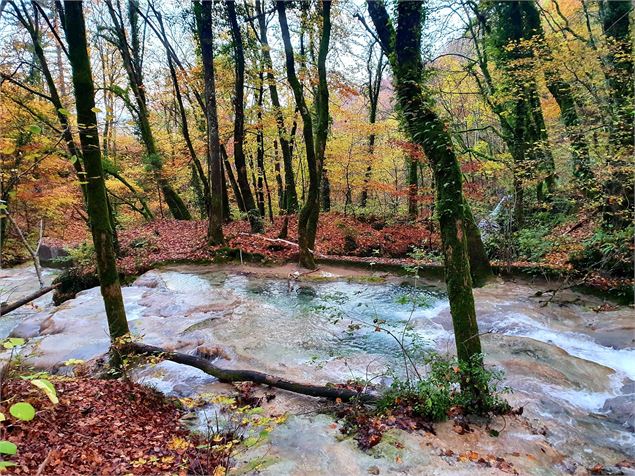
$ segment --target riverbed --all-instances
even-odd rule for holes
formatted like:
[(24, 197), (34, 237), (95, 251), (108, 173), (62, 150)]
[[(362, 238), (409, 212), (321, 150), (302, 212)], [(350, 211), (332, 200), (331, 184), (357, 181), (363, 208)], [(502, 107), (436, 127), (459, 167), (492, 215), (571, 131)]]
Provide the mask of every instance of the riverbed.
[[(478, 318), (487, 364), (505, 371), (504, 383), (514, 390), (507, 397), (512, 406), (524, 408), (523, 416), (496, 418), (490, 425), (501, 431), (498, 438), (476, 424), (472, 433), (458, 436), (449, 423), (437, 424), (437, 434), (397, 432), (370, 452), (362, 452), (350, 438), (343, 438), (329, 411), (318, 400), (278, 391), (265, 410), (271, 413), (287, 412), (291, 417), (273, 431), (267, 442), (241, 454), (236, 463), (239, 469), (260, 458), (263, 462), (257, 474), (499, 474), (501, 470), (447, 455), (449, 450), (456, 456), (470, 451), (504, 457), (521, 474), (581, 473), (597, 464), (610, 466), (624, 460), (634, 460), (635, 324), (629, 306), (601, 310), (601, 299), (566, 290), (547, 303), (549, 296), (535, 294), (553, 285), (525, 281), (499, 280), (475, 291)], [(226, 356), (216, 362), (219, 366), (258, 370), (300, 381), (326, 384), (366, 378), (381, 386), (404, 374), (401, 345), (387, 332), (376, 332), (376, 322), (402, 337), (404, 344), (451, 355), (454, 348), (449, 307), (442, 282), (423, 279), (408, 279), (384, 273), (325, 266), (315, 273), (303, 274), (292, 265), (276, 267), (178, 265), (150, 271), (123, 289), (130, 328), (146, 343), (190, 353), (201, 347), (220, 347)], [(76, 298), (54, 308), (47, 296), (0, 321), (0, 337), (11, 335), (30, 339), (25, 351), (35, 366), (55, 372), (69, 359), (91, 360), (101, 357), (108, 349), (107, 325), (98, 287), (78, 294)], [(195, 369), (166, 362), (135, 371), (134, 378), (167, 394), (182, 397), (228, 392), (232, 388)], [(27, 267), (3, 271), (1, 286), (26, 295), (31, 271)]]

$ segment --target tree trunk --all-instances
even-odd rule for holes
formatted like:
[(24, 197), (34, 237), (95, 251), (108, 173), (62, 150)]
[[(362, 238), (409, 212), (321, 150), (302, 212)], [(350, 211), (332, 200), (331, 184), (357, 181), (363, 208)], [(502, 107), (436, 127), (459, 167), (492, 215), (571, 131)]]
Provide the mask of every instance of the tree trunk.
[(576, 108), (576, 103), (571, 86), (561, 78), (551, 51), (545, 41), (544, 32), (540, 20), (540, 14), (534, 0), (521, 3), (524, 9), (530, 35), (539, 39), (541, 50), (541, 56), (545, 65), (545, 78), (547, 87), (558, 105), (562, 121), (571, 144), (573, 171), (574, 176), (584, 192), (588, 195), (593, 175), (591, 168), (589, 149), (583, 134), (580, 130), (581, 124)]
[(245, 62), (241, 31), (237, 19), (234, 0), (225, 1), (229, 22), (230, 22), (234, 53), (235, 69), (234, 108), (235, 113), (234, 122), (234, 160), (236, 167), (237, 178), (250, 223), (252, 233), (260, 233), (264, 231), (262, 219), (265, 213), (257, 208), (248, 182), (246, 166), (243, 146), (244, 142), (244, 88)]
[(113, 23), (113, 31), (116, 36), (118, 48), (122, 58), (123, 65), (128, 77), (128, 81), (135, 98), (136, 107), (130, 111), (137, 123), (141, 137), (146, 149), (146, 166), (153, 174), (157, 184), (173, 217), (178, 220), (190, 220), (191, 216), (181, 197), (176, 193), (168, 181), (163, 175), (163, 161), (156, 144), (150, 123), (142, 71), (142, 62), (139, 39), (138, 9), (136, 0), (129, 0), (128, 17), (131, 28), (131, 36), (129, 40), (122, 20), (120, 10), (113, 5), (112, 0), (106, 0), (106, 4)]
[(408, 165), (408, 216), (410, 221), (416, 221), (418, 214), (418, 187), (417, 160), (413, 158), (407, 159)]
[(227, 175), (239, 209), (242, 213), (246, 213), (247, 211), (246, 207), (245, 207), (241, 192), (237, 182), (227, 155), (224, 145), (221, 145), (221, 155), (223, 159), (224, 170)]
[(286, 208), (285, 189), (281, 174), (281, 170), (279, 158), (278, 153), (278, 142), (274, 138), (274, 145), (275, 165), (276, 181), (278, 196), (278, 206), (281, 214), (285, 212)]
[(355, 399), (365, 403), (371, 403), (376, 401), (377, 397), (371, 394), (358, 392), (333, 385), (321, 386), (290, 381), (283, 378), (252, 370), (226, 369), (217, 366), (208, 360), (197, 356), (182, 353), (167, 351), (163, 348), (137, 343), (126, 344), (121, 350), (125, 353), (134, 353), (163, 358), (181, 364), (197, 368), (223, 382), (239, 382), (248, 381), (305, 395), (335, 399), (340, 399), (344, 401)]
[(313, 121), (304, 97), (302, 86), (296, 74), (294, 55), (286, 15), (286, 9), (284, 0), (278, 0), (276, 4), (285, 51), (287, 78), (292, 89), (297, 107), (303, 120), (303, 137), (305, 142), (307, 165), (309, 177), (309, 188), (305, 202), (300, 212), (298, 220), (298, 242), (300, 249), (300, 265), (309, 269), (316, 269), (316, 264), (312, 253), (315, 243), (315, 236), (319, 214), (319, 201), (321, 172), (328, 129), (328, 91), (326, 81), (326, 74), (325, 63), (330, 35), (330, 1), (323, 1), (322, 31), (318, 61), (318, 74), (319, 78), (318, 93), (316, 99), (317, 122), (315, 141), (313, 134)]
[(631, 34), (632, 3), (627, 0), (603, 0), (599, 3), (602, 28), (609, 47), (609, 52), (604, 60), (610, 65), (606, 69), (606, 76), (613, 118), (610, 133), (611, 155), (608, 165), (611, 172), (609, 178), (603, 185), (606, 203), (603, 212), (604, 224), (610, 227), (624, 228), (633, 223), (634, 183), (632, 169), (633, 145), (633, 124), (635, 120), (634, 98), (635, 94), (633, 80), (634, 69), (633, 60), (633, 40)]
[(262, 47), (262, 54), (267, 72), (267, 81), (276, 122), (284, 166), (284, 194), (285, 200), (281, 208), (287, 213), (293, 213), (298, 210), (298, 202), (292, 158), (292, 152), (289, 139), (287, 137), (287, 133), (283, 115), (278, 94), (271, 55), (267, 37), (267, 27), (265, 15), (260, 0), (256, 0), (256, 12), (258, 16), (260, 35), (260, 40)]
[(216, 98), (214, 65), (212, 5), (212, 0), (204, 0), (194, 4), (200, 9), (200, 13), (196, 15), (200, 42), (205, 88), (205, 96), (208, 151), (208, 176), (210, 181), (211, 201), (208, 213), (208, 234), (207, 238), (210, 245), (219, 245), (224, 243), (224, 239), (222, 227), (223, 219), (223, 195), (222, 191), (223, 181)]
[(169, 71), (172, 82), (180, 119), (181, 132), (192, 161), (201, 184), (205, 208), (207, 210), (211, 205), (211, 193), (209, 183), (200, 160), (199, 160), (194, 148), (189, 131), (187, 116), (179, 84), (178, 78), (171, 53), (169, 41), (166, 33), (162, 17), (158, 11), (155, 11), (157, 18), (162, 39), (162, 43), (165, 47)]
[(468, 202), (464, 198), (465, 226), (465, 231), (467, 238), (467, 242), (473, 287), (478, 287), (482, 286), (493, 277), (493, 273), (481, 236), (480, 231), (477, 225)]
[(465, 364), (480, 363), (481, 347), (472, 290), (467, 240), (465, 230), (466, 217), (462, 187), (462, 175), (446, 126), (433, 109), (430, 95), (423, 87), (424, 69), (421, 57), (421, 36), (423, 17), (422, 2), (402, 1), (397, 3), (398, 21), (396, 31), (382, 2), (368, 1), (368, 10), (383, 48), (390, 60), (393, 70), (397, 99), (406, 131), (415, 142), (421, 145), (432, 166), (436, 183), (436, 199), (445, 265), (447, 286), (458, 357)]
[[(371, 66), (371, 62), (373, 54), (373, 49), (371, 45), (369, 53), (367, 72), (368, 72), (368, 87), (367, 92), (369, 103), (369, 124), (374, 125), (376, 122), (377, 111), (382, 78), (383, 78), (383, 71), (386, 65), (383, 61), (384, 56), (381, 50), (379, 57), (374, 76)], [(366, 208), (368, 199), (368, 188), (372, 173), (372, 166), (369, 164), (366, 169), (364, 177), (364, 182), (360, 202), (361, 208)], [(374, 154), (375, 143), (376, 137), (374, 132), (370, 132), (368, 140), (368, 151), (371, 161)]]
[(327, 171), (324, 167), (322, 170), (321, 193), (321, 207), (324, 212), (330, 212), (331, 206), (330, 181), (329, 180)]
[(85, 25), (81, 2), (73, 0), (64, 0), (63, 25), (67, 40), (76, 102), (77, 120), (84, 164), (87, 174), (87, 206), (91, 231), (97, 260), (97, 269), (109, 327), (110, 336), (113, 341), (129, 332), (113, 247), (113, 232), (110, 224), (106, 191), (102, 167), (101, 154), (95, 109), (94, 88), (87, 46)]

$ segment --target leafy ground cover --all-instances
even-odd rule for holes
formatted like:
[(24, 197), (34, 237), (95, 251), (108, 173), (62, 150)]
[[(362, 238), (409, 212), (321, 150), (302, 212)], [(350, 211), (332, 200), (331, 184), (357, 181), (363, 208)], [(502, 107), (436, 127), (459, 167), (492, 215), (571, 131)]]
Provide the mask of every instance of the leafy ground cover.
[(17, 454), (10, 459), (17, 465), (8, 469), (10, 474), (24, 475), (31, 474), (61, 475), (80, 474), (110, 475), (115, 474), (152, 475), (159, 474), (191, 474), (192, 468), (204, 469), (204, 474), (224, 474), (223, 462), (227, 458), (223, 451), (213, 452), (202, 450), (196, 436), (186, 430), (180, 421), (184, 411), (162, 395), (147, 387), (120, 380), (104, 380), (92, 378), (53, 378), (60, 402), (55, 406), (40, 392), (26, 381), (18, 379), (7, 381), (4, 386), (4, 396), (27, 401), (40, 410), (32, 421), (4, 421), (2, 437), (18, 446)]

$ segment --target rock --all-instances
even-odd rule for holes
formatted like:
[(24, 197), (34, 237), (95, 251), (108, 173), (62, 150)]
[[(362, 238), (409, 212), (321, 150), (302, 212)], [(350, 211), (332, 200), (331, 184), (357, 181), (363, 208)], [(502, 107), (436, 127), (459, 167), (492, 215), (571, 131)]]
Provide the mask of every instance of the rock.
[(72, 264), (70, 260), (58, 260), (61, 258), (68, 257), (69, 253), (62, 247), (46, 245), (47, 244), (42, 243), (38, 251), (38, 256), (42, 266), (55, 267), (70, 267)]
[(632, 394), (622, 395), (606, 400), (602, 409), (603, 412), (607, 412), (608, 419), (612, 421), (620, 424), (630, 431), (635, 431), (635, 407), (634, 403), (635, 395), (631, 393)]
[(379, 475), (380, 473), (380, 469), (376, 466), (370, 466), (368, 469), (368, 474), (375, 475)]

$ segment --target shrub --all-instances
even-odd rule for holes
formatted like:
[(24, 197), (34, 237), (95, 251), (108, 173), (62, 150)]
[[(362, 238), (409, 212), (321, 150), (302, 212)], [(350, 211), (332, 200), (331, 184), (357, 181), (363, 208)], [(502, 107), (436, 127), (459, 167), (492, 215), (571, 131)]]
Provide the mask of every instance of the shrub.
[(602, 271), (613, 276), (629, 278), (633, 276), (634, 272), (633, 255), (633, 236), (635, 229), (632, 225), (622, 230), (608, 230), (601, 228), (597, 230), (591, 237), (583, 242), (583, 249), (575, 253), (570, 257), (570, 261), (577, 269), (588, 270)]
[(79, 268), (75, 267), (64, 270), (52, 283), (58, 285), (54, 292), (53, 299), (54, 304), (58, 305), (70, 299), (73, 299), (78, 292), (98, 286), (99, 286), (99, 279), (94, 268)]
[(456, 358), (449, 359), (430, 352), (424, 360), (428, 370), (427, 374), (419, 379), (402, 380), (397, 379), (384, 394), (378, 404), (378, 411), (383, 412), (405, 407), (411, 408), (412, 416), (419, 417), (427, 421), (441, 421), (447, 418), (451, 408), (460, 407), (466, 413), (484, 415), (491, 413), (501, 413), (509, 410), (509, 405), (501, 396), (511, 390), (506, 387), (500, 387), (503, 376), (501, 371), (484, 368), (480, 363), (481, 356), (477, 356), (474, 362), (467, 364), (459, 363)]

